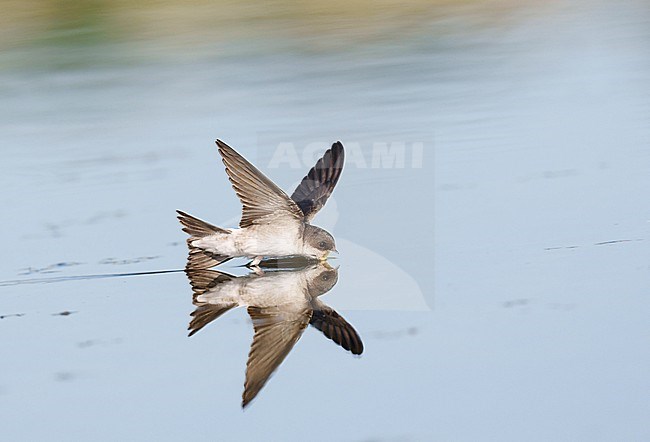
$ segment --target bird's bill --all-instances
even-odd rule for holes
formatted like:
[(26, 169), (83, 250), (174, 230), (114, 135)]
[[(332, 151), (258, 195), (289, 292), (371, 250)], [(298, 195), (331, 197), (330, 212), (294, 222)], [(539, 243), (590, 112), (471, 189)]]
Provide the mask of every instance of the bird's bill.
[(322, 267), (328, 270), (338, 270), (340, 267), (340, 265), (334, 266), (328, 261), (321, 261), (320, 264)]
[(330, 265), (328, 261), (322, 261), (321, 264), (324, 267), (328, 270), (338, 270), (338, 266), (335, 268)]
[(340, 255), (339, 254), (338, 250), (334, 249), (334, 250), (326, 252), (320, 259), (321, 262), (324, 262), (330, 258), (335, 259), (338, 257), (336, 256), (330, 256), (331, 253), (335, 253), (336, 255)]

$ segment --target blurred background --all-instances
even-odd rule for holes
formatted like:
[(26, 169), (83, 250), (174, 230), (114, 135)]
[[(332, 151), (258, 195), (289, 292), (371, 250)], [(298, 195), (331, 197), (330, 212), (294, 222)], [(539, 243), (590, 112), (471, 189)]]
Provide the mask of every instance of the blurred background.
[[(291, 440), (308, 436), (314, 440), (646, 440), (650, 437), (648, 387), (648, 248), (650, 169), (650, 5), (644, 1), (351, 0), (345, 1), (0, 1), (0, 203), (3, 208), (0, 265), (0, 411), (5, 436), (12, 440), (126, 439)], [(340, 140), (349, 148), (346, 168), (334, 196), (314, 223), (332, 230), (341, 250), (339, 282), (326, 300), (358, 329), (367, 347), (362, 359), (354, 358), (310, 330), (245, 414), (238, 407), (251, 330), (244, 311), (234, 312), (191, 339), (185, 337), (192, 295), (183, 274), (88, 279), (84, 276), (181, 269), (187, 250), (173, 210), (180, 209), (224, 227), (235, 225), (241, 208), (227, 182), (213, 141), (223, 138), (290, 192), (311, 166), (304, 151)], [(300, 164), (276, 163), (279, 146), (294, 148)]]

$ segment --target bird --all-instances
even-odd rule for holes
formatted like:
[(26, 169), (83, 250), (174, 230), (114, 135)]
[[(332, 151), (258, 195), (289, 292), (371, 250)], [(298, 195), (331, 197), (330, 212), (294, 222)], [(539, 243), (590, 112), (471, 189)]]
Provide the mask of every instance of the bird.
[(325, 260), (331, 252), (337, 252), (335, 239), (329, 232), (310, 223), (331, 195), (340, 177), (344, 162), (344, 148), (340, 141), (335, 142), (303, 179), (290, 197), (270, 179), (231, 147), (221, 140), (215, 140), (230, 181), (243, 207), (239, 228), (220, 228), (177, 209), (178, 218), (183, 226), (183, 231), (190, 235), (186, 242), (189, 249), (188, 268), (210, 268), (237, 257), (251, 258), (250, 267), (258, 267), (260, 262), (268, 257), (305, 256), (315, 260)]
[(255, 331), (248, 358), (242, 403), (243, 409), (254, 399), (300, 338), (309, 324), (335, 343), (356, 356), (363, 353), (363, 343), (358, 333), (342, 316), (317, 298), (331, 290), (338, 281), (338, 270), (325, 262), (282, 271), (271, 271), (261, 274), (253, 273), (238, 277), (215, 270), (189, 268), (185, 270), (193, 290), (193, 302), (196, 308), (191, 314), (192, 319), (188, 327), (192, 336), (231, 309), (242, 306), (247, 308)]

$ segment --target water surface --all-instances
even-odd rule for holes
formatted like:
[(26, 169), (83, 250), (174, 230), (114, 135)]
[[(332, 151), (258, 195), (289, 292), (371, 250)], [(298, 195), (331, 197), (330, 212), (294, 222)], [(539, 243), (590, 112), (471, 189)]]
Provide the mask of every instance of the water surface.
[[(648, 245), (650, 170), (650, 106), (649, 9), (643, 2), (580, 1), (547, 4), (474, 2), (344, 3), (316, 9), (277, 2), (275, 8), (165, 4), (137, 9), (101, 1), (87, 7), (65, 8), (50, 2), (9, 3), (0, 46), (0, 201), (4, 207), (0, 264), (0, 415), (7, 440), (179, 440), (288, 440), (309, 438), (315, 440), (643, 440), (650, 437), (648, 387)], [(245, 366), (253, 331), (244, 309), (233, 310), (199, 334), (187, 338), (193, 295), (183, 272), (122, 277), (83, 277), (182, 269), (187, 250), (173, 210), (181, 209), (225, 227), (236, 225), (241, 207), (229, 186), (213, 142), (218, 136), (236, 148), (290, 192), (311, 166), (305, 151), (340, 139), (352, 153), (332, 199), (314, 222), (334, 232), (341, 254), (338, 284), (322, 299), (354, 325), (364, 342), (363, 357), (353, 357), (309, 328), (250, 408), (240, 409)], [(372, 164), (381, 143), (402, 143), (405, 159)], [(298, 157), (278, 164), (277, 148), (293, 146)]]

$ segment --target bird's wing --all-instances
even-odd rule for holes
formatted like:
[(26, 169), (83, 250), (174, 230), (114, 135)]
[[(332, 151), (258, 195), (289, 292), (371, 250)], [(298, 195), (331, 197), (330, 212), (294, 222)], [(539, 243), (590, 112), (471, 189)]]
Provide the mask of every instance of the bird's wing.
[(289, 198), (287, 194), (249, 162), (221, 140), (216, 141), (228, 175), (234, 189), (243, 205), (242, 217), (240, 223), (240, 228), (248, 227), (254, 224), (267, 224), (283, 219), (297, 222), (303, 219), (303, 213), (293, 200)]
[(344, 161), (344, 149), (342, 144), (337, 141), (331, 148), (327, 150), (323, 156), (302, 180), (290, 198), (296, 202), (302, 211), (307, 221), (310, 221), (324, 205), (332, 193), (342, 172)]
[(208, 292), (213, 291), (218, 292), (219, 286), (227, 282), (232, 281), (235, 277), (215, 270), (195, 269), (188, 268), (185, 272), (189, 279), (193, 292), (193, 302), (196, 308), (191, 314), (192, 318), (188, 327), (190, 337), (231, 309), (239, 305), (233, 299), (225, 298), (219, 301), (218, 297), (210, 302), (199, 301), (198, 297), (204, 295)]
[(246, 407), (255, 397), (263, 387), (271, 375), (283, 361), (299, 339), (310, 320), (311, 310), (307, 305), (300, 309), (279, 306), (266, 308), (254, 307), (249, 307), (248, 312), (254, 325), (255, 333), (248, 359), (244, 392), (242, 399), (242, 407)]
[(330, 307), (326, 305), (317, 299), (313, 299), (312, 306), (314, 309), (310, 322), (310, 324), (322, 332), (328, 338), (345, 349), (356, 355), (360, 355), (363, 351), (363, 344), (361, 339), (356, 331), (346, 320)]

